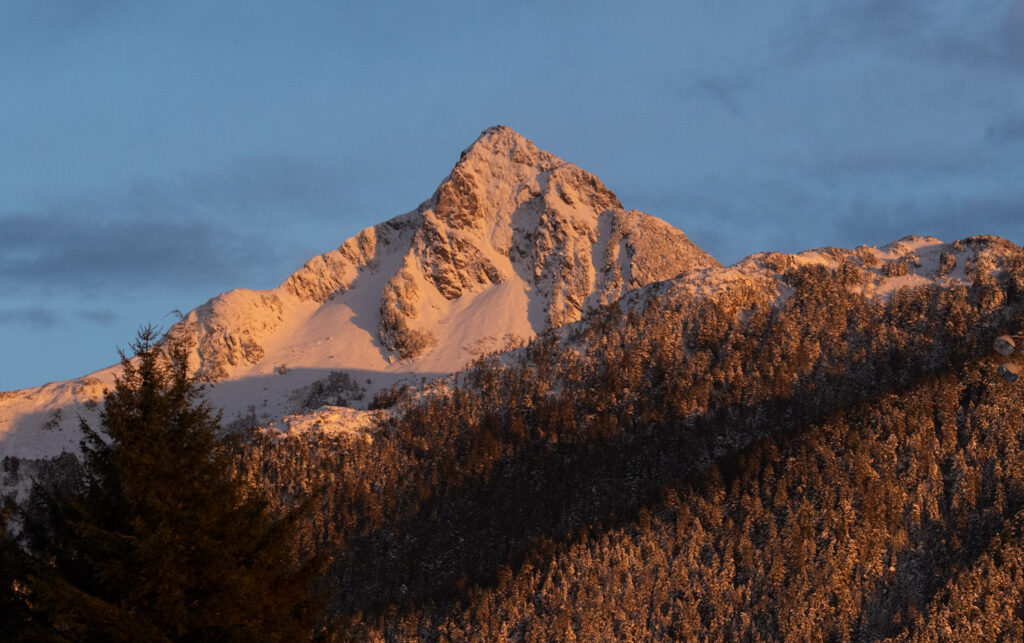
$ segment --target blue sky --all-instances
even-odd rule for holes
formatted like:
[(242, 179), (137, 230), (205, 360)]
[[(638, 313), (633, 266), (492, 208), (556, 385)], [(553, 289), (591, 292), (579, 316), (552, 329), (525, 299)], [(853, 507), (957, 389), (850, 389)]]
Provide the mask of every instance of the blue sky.
[(498, 122), (512, 127), (548, 150), (598, 175), (626, 205), (666, 219), (726, 264), (757, 251), (884, 243), (907, 234), (931, 234), (947, 240), (986, 233), (1024, 241), (1024, 0), (978, 3), (883, 0), (867, 2), (466, 2), (460, 3), (242, 2), (0, 1), (0, 292), (0, 391), (74, 377), (111, 363), (141, 323), (171, 324), (170, 310), (188, 310), (225, 289), (273, 287), (313, 255), (333, 248), (360, 229), (413, 208), (430, 194), (479, 131)]

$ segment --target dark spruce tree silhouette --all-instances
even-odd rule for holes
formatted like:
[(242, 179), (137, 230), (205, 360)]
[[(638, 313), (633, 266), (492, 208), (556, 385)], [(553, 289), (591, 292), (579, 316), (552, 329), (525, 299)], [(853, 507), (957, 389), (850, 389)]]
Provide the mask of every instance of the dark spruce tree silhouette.
[(321, 567), (318, 558), (300, 555), (295, 549), (297, 513), (278, 518), (267, 499), (237, 478), (228, 447), (216, 437), (220, 416), (203, 397), (201, 388), (189, 373), (187, 348), (173, 341), (158, 342), (158, 331), (149, 325), (140, 330), (130, 359), (121, 353), (122, 372), (106, 396), (98, 432), (82, 421), (82, 465), (60, 483), (35, 484), (28, 506), (22, 510), (24, 540), (33, 563), (18, 587), (35, 617), (24, 636), (48, 639), (124, 641), (164, 640), (310, 640), (321, 610), (309, 590)]

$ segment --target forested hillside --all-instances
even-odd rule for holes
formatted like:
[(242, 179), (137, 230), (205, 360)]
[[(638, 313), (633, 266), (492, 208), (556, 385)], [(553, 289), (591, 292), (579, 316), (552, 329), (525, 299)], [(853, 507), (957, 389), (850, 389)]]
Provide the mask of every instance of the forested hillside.
[(777, 639), (836, 638), (1013, 636), (1021, 631), (1021, 512), (1024, 507), (1021, 392), (997, 375), (990, 355), (993, 337), (1024, 325), (1024, 260), (1012, 244), (1003, 270), (974, 269), (971, 284), (902, 289), (886, 299), (859, 294), (867, 269), (847, 260), (833, 266), (791, 266), (782, 276), (786, 298), (740, 284), (699, 299), (655, 295), (604, 309), (567, 333), (548, 333), (519, 353), (481, 360), (443, 392), (426, 396), (390, 395), (395, 414), (364, 439), (309, 435), (281, 440), (255, 438), (240, 459), (242, 472), (277, 497), (297, 500), (316, 488), (324, 490), (304, 529), (304, 547), (330, 550), (334, 562), (321, 588), (332, 599), (328, 615), (345, 638), (511, 639)]

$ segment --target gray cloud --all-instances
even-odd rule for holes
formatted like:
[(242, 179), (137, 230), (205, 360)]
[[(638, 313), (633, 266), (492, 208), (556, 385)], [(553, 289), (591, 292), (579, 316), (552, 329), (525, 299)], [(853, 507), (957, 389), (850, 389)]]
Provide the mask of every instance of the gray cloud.
[(973, 68), (992, 68), (1015, 72), (1024, 71), (1024, 8), (1024, 0), (1013, 0), (983, 5), (960, 5), (953, 3), (944, 9), (935, 3), (922, 0), (872, 0), (868, 2), (829, 4), (824, 10), (803, 12), (776, 37), (775, 44), (783, 59), (793, 63), (813, 61), (825, 56), (832, 59), (839, 52), (853, 49), (891, 52), (909, 60), (937, 62)]
[(46, 41), (53, 38), (67, 38), (103, 25), (120, 14), (135, 7), (127, 0), (49, 0), (45, 2), (30, 0), (6, 0), (0, 8), (0, 37), (5, 44), (13, 44), (35, 48), (45, 46)]
[(1024, 72), (1024, 4), (1024, 0), (1011, 0), (997, 16), (991, 27), (971, 37), (956, 33), (944, 34), (934, 42), (932, 51), (947, 62), (958, 62), (975, 67), (1004, 69), (1017, 73)]
[(1024, 115), (1013, 115), (999, 121), (991, 125), (986, 131), (986, 141), (994, 143), (1013, 143), (1024, 141)]
[(1023, 242), (1021, 224), (1024, 219), (1024, 193), (1005, 196), (964, 197), (953, 199), (907, 199), (895, 202), (881, 203), (855, 200), (848, 205), (844, 214), (836, 218), (835, 225), (842, 235), (852, 238), (864, 239), (863, 243), (879, 244), (899, 238), (908, 234), (937, 236), (947, 242), (966, 237), (982, 234), (994, 234), (1018, 243)]
[(79, 309), (69, 314), (55, 308), (40, 306), (26, 306), (0, 309), (0, 325), (13, 325), (40, 328), (51, 328), (61, 326), (68, 326), (77, 321), (100, 325), (109, 325), (117, 321), (120, 316), (112, 310), (91, 308)]
[(112, 324), (119, 320), (120, 316), (115, 311), (107, 309), (81, 309), (76, 312), (76, 317), (80, 320), (105, 326)]
[[(822, 223), (829, 208), (827, 200), (812, 192), (799, 181), (744, 177), (735, 181), (713, 178), (702, 183), (703, 190), (673, 189), (652, 192), (645, 198), (633, 199), (639, 208), (662, 218), (683, 230), (693, 241), (725, 264), (730, 264), (750, 254), (770, 250), (795, 252), (827, 243), (828, 226)], [(808, 226), (808, 221), (816, 221), (815, 225)]]
[(732, 184), (728, 190), (719, 179), (705, 181), (706, 190), (666, 189), (638, 201), (639, 208), (663, 218), (680, 228), (696, 243), (724, 263), (732, 263), (749, 254), (770, 250), (796, 252), (816, 247), (834, 245), (849, 247), (862, 244), (880, 245), (910, 234), (936, 236), (946, 241), (982, 234), (994, 234), (1018, 243), (1024, 242), (1024, 192), (982, 194), (971, 196), (949, 196), (933, 191), (911, 197), (899, 192), (889, 195), (875, 192), (869, 199), (858, 195), (866, 192), (849, 186), (829, 186), (797, 176), (790, 180), (745, 178)]
[(54, 310), (39, 306), (31, 306), (9, 309), (0, 309), (0, 325), (15, 325), (39, 328), (49, 328), (57, 325), (61, 320), (60, 315)]
[(838, 150), (832, 149), (822, 151), (791, 165), (810, 176), (822, 180), (832, 180), (842, 177), (873, 175), (904, 178), (915, 176), (974, 175), (984, 171), (986, 166), (996, 162), (994, 158), (988, 158), (976, 149), (962, 149), (951, 147), (945, 142), (939, 141), (926, 144), (909, 145), (881, 144), (869, 148), (849, 146)]
[(324, 219), (360, 209), (368, 199), (359, 193), (359, 186), (376, 172), (371, 165), (350, 163), (335, 169), (309, 161), (277, 157), (252, 157), (235, 161), (227, 166), (205, 173), (192, 173), (170, 179), (136, 179), (119, 191), (43, 199), (40, 208), (44, 213), (73, 214), (77, 217), (115, 218), (154, 215), (178, 218), (232, 220), (249, 224), (279, 222), (283, 212), (293, 217)]
[(24, 292), (39, 289), (77, 289), (130, 290), (165, 283), (190, 285), (204, 282), (213, 274), (240, 275), (245, 261), (256, 261), (264, 254), (271, 254), (266, 242), (247, 235), (237, 236), (206, 222), (170, 221), (159, 218), (142, 217), (138, 219), (102, 221), (86, 218), (75, 218), (73, 213), (51, 213), (44, 215), (8, 215), (0, 219), (0, 276), (9, 290)]
[(825, 53), (830, 59), (843, 50), (879, 46), (910, 51), (920, 46), (922, 28), (931, 21), (927, 2), (913, 1), (871, 0), (857, 3), (813, 4), (794, 14), (794, 20), (776, 34), (772, 49), (781, 61), (792, 63), (819, 60)]
[[(243, 160), (209, 174), (193, 174), (167, 181), (137, 180), (121, 191), (43, 200), (35, 210), (0, 213), (0, 285), (9, 292), (85, 290), (117, 294), (152, 287), (188, 287), (216, 283), (230, 287), (251, 284), (256, 275), (268, 280), (281, 279), (309, 256), (309, 241), (296, 238), (293, 229), (338, 227), (336, 220), (361, 209), (352, 184), (359, 185), (371, 169), (356, 166), (343, 176), (315, 163), (267, 157)], [(340, 237), (317, 250), (323, 252), (344, 240)]]
[(750, 77), (745, 75), (727, 76), (709, 75), (699, 79), (684, 89), (682, 93), (683, 99), (710, 99), (724, 106), (735, 116), (740, 116), (743, 112), (743, 95), (750, 91), (752, 84)]
[(305, 160), (276, 157), (255, 157), (240, 160), (217, 172), (184, 176), (179, 185), (173, 186), (175, 199), (193, 205), (200, 204), (203, 209), (238, 213), (249, 219), (254, 217), (275, 218), (283, 210), (299, 215), (324, 219), (338, 216), (340, 212), (351, 212), (369, 206), (369, 195), (359, 194), (359, 187), (378, 175), (378, 170), (370, 163), (349, 162), (339, 167), (331, 167)]

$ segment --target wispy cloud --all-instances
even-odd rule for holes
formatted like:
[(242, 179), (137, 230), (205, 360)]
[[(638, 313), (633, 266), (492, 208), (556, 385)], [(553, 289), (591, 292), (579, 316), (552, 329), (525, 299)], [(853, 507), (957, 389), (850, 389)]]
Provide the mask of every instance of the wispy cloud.
[(325, 219), (364, 205), (365, 195), (359, 194), (359, 185), (375, 171), (372, 166), (352, 163), (341, 167), (330, 167), (307, 160), (277, 157), (251, 157), (237, 160), (223, 167), (204, 173), (188, 173), (178, 177), (138, 178), (116, 191), (41, 198), (40, 211), (47, 214), (72, 214), (77, 217), (116, 218), (166, 217), (243, 222), (250, 225), (279, 222), (283, 212), (295, 217)]
[(37, 289), (131, 289), (165, 283), (192, 285), (208, 279), (210, 274), (240, 274), (246, 261), (255, 261), (265, 253), (272, 253), (269, 243), (246, 234), (232, 235), (229, 231), (212, 224), (194, 221), (178, 222), (154, 218), (102, 221), (75, 218), (73, 213), (56, 212), (43, 215), (10, 215), (0, 218), (0, 277), (7, 288), (16, 292)]
[(1024, 141), (1024, 115), (1017, 114), (1003, 119), (989, 126), (986, 131), (986, 141), (999, 144), (1011, 143), (1015, 143)]
[(750, 91), (752, 87), (751, 78), (744, 74), (734, 76), (708, 75), (697, 80), (684, 89), (682, 93), (683, 99), (709, 99), (727, 108), (733, 115), (738, 116), (742, 115), (744, 106), (743, 101), (744, 94)]
[(66, 327), (79, 322), (104, 326), (112, 324), (119, 319), (119, 315), (113, 310), (94, 308), (85, 308), (69, 311), (65, 311), (52, 307), (34, 305), (28, 306), (0, 308), (0, 325), (14, 325), (38, 328), (50, 328), (62, 326)]
[(38, 328), (47, 328), (55, 326), (62, 320), (56, 310), (38, 306), (30, 306), (20, 308), (0, 309), (0, 324), (26, 326)]
[(150, 190), (162, 192), (166, 198), (187, 204), (193, 209), (231, 213), (251, 221), (255, 218), (273, 222), (284, 212), (305, 218), (325, 219), (368, 206), (366, 195), (360, 193), (360, 186), (379, 172), (372, 164), (351, 162), (340, 167), (331, 167), (308, 160), (276, 157), (256, 157), (239, 160), (215, 172), (186, 175), (178, 184), (149, 186)]
[(1016, 73), (1024, 70), (1024, 40), (1019, 35), (1024, 32), (1024, 0), (1013, 0), (976, 5), (968, 5), (920, 0), (871, 0), (866, 2), (819, 5), (801, 13), (777, 35), (774, 48), (783, 60), (801, 63), (833, 58), (839, 53), (853, 51), (885, 51), (913, 61), (950, 64), (975, 68), (999, 69)]
[(709, 177), (703, 185), (704, 190), (697, 191), (673, 189), (662, 190), (638, 201), (638, 208), (663, 218), (680, 228), (695, 242), (722, 262), (728, 264), (755, 252), (778, 250), (791, 252), (822, 245), (827, 238), (830, 205), (827, 198), (810, 190), (803, 182), (772, 179), (757, 179), (747, 176), (736, 180)]
[(120, 318), (119, 314), (112, 310), (106, 309), (78, 309), (75, 314), (76, 318), (83, 321), (100, 325), (109, 325), (114, 323)]
[[(114, 293), (150, 287), (193, 286), (230, 279), (235, 286), (249, 283), (253, 274), (272, 265), (276, 278), (283, 279), (296, 261), (305, 261), (307, 248), (291, 233), (299, 222), (321, 229), (359, 210), (357, 190), (351, 187), (362, 179), (357, 171), (343, 177), (315, 163), (284, 159), (260, 158), (243, 160), (209, 174), (193, 174), (170, 180), (137, 180), (120, 191), (41, 200), (36, 210), (0, 213), (0, 284), (9, 292), (20, 292), (87, 289)], [(318, 250), (325, 251), (344, 240), (339, 237)]]
[(7, 0), (3, 7), (3, 12), (7, 17), (6, 23), (12, 26), (31, 27), (35, 29), (58, 28), (62, 30), (71, 30), (108, 19), (113, 15), (131, 7), (132, 3), (125, 0), (91, 0), (87, 3), (76, 0), (51, 0), (42, 3), (31, 0)]
[(818, 181), (796, 176), (789, 179), (757, 179), (750, 177), (735, 181), (728, 190), (723, 179), (708, 179), (705, 191), (665, 189), (639, 201), (638, 207), (661, 217), (682, 229), (696, 243), (724, 263), (732, 263), (749, 254), (770, 250), (793, 252), (828, 245), (851, 247), (861, 244), (883, 244), (909, 234), (930, 235), (949, 241), (980, 234), (994, 234), (1018, 243), (1024, 241), (1021, 224), (1024, 219), (1024, 193), (1018, 189), (960, 195), (937, 192), (926, 186), (919, 192), (873, 192), (858, 188), (858, 181), (831, 186)]
[(850, 145), (840, 150), (832, 149), (811, 152), (802, 160), (792, 163), (792, 167), (818, 180), (832, 180), (882, 175), (894, 179), (906, 180), (911, 177), (929, 177), (933, 178), (953, 175), (970, 176), (985, 172), (987, 166), (996, 163), (996, 159), (974, 148), (952, 146), (947, 142), (938, 141), (925, 143), (890, 143), (886, 145), (880, 143), (872, 147)]
[[(985, 68), (1008, 71), (1017, 74), (1024, 73), (1024, 40), (1021, 36), (1024, 31), (1024, 0), (1013, 0), (1002, 6), (996, 4), (986, 7), (991, 12), (992, 19), (983, 23), (983, 27), (967, 34), (952, 30), (942, 34), (932, 42), (928, 52), (949, 63), (957, 63), (979, 68)], [(968, 10), (974, 11), (977, 7), (969, 7)]]
[(864, 243), (882, 243), (910, 234), (935, 236), (947, 241), (980, 234), (995, 234), (1020, 243), (1023, 239), (1011, 233), (1020, 233), (1020, 222), (1024, 217), (1024, 192), (1005, 196), (984, 196), (936, 199), (924, 197), (887, 202), (855, 200), (848, 204), (844, 213), (834, 222), (837, 229), (843, 236), (864, 239)]

